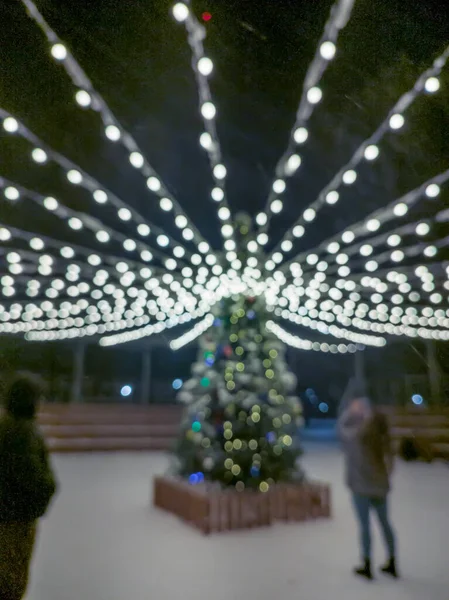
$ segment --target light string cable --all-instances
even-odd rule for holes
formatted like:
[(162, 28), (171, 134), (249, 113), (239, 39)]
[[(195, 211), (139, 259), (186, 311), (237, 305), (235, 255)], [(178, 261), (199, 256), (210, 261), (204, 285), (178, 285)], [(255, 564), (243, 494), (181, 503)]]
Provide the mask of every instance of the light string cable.
[(205, 131), (200, 135), (200, 144), (207, 153), (211, 168), (214, 181), (214, 186), (211, 192), (211, 197), (218, 205), (217, 214), (222, 224), (221, 232), (227, 250), (235, 251), (234, 228), (232, 222), (232, 218), (226, 196), (225, 185), (227, 170), (223, 162), (221, 147), (215, 123), (216, 113), (216, 107), (213, 101), (208, 79), (214, 71), (214, 62), (205, 54), (203, 42), (206, 37), (206, 28), (200, 24), (193, 13), (190, 0), (184, 2), (178, 2), (173, 7), (173, 15), (178, 22), (183, 22), (187, 33), (187, 38), (192, 54), (192, 68), (194, 72), (197, 85), (200, 111)]
[[(124, 222), (134, 221), (137, 225), (137, 234), (144, 239), (153, 234), (157, 236), (155, 241), (159, 247), (164, 248), (170, 246), (173, 254), (178, 259), (185, 256), (191, 259), (194, 255), (196, 264), (202, 263), (202, 258), (199, 254), (193, 255), (184, 247), (165, 233), (161, 228), (154, 225), (146, 219), (134, 208), (129, 205), (103, 186), (94, 178), (88, 174), (76, 164), (63, 155), (57, 152), (41, 140), (29, 129), (9, 112), (0, 107), (0, 117), (3, 121), (3, 128), (9, 135), (19, 135), (34, 146), (31, 156), (36, 164), (43, 166), (50, 159), (60, 166), (65, 172), (68, 182), (73, 185), (82, 187), (91, 193), (95, 202), (100, 206), (110, 203), (117, 209), (117, 217), (119, 221)], [(177, 216), (175, 222), (179, 229), (187, 226), (187, 220), (182, 216)], [(46, 208), (50, 211), (55, 203), (50, 199)], [(7, 199), (14, 200), (15, 193), (12, 189), (12, 195)], [(100, 241), (107, 242), (106, 236), (101, 236)]]
[[(303, 251), (281, 266), (281, 271), (286, 272), (294, 262), (313, 266), (319, 262), (320, 255), (324, 254), (325, 261), (334, 260), (341, 266), (346, 265), (348, 257), (358, 251), (364, 256), (371, 257), (375, 246), (385, 243), (392, 247), (400, 246), (402, 240), (401, 235), (414, 232), (420, 237), (424, 237), (429, 233), (434, 222), (443, 222), (446, 218), (446, 210), (440, 211), (431, 219), (422, 218), (419, 222), (404, 225), (371, 239), (353, 244), (355, 240), (371, 235), (390, 222), (404, 217), (408, 214), (409, 210), (425, 197), (432, 199), (436, 198), (441, 192), (441, 187), (449, 181), (449, 169), (429, 179), (421, 185), (405, 194), (382, 208), (374, 211), (365, 218), (350, 226), (341, 233), (327, 239), (315, 248), (307, 251)], [(280, 257), (275, 256), (277, 261)]]
[(31, 0), (20, 0), (27, 10), (28, 15), (41, 29), (51, 46), (50, 50), (52, 58), (62, 65), (72, 82), (78, 89), (75, 96), (77, 104), (84, 109), (90, 108), (99, 114), (105, 128), (105, 136), (112, 142), (121, 142), (128, 152), (131, 165), (140, 171), (145, 178), (148, 190), (160, 198), (160, 209), (166, 212), (173, 211), (175, 220), (177, 217), (183, 225), (182, 235), (185, 240), (194, 242), (200, 251), (203, 247), (205, 253), (209, 253), (209, 245), (195, 226), (188, 218), (179, 203), (168, 190), (164, 183), (147, 160), (132, 135), (122, 127), (120, 123), (67, 47), (45, 20), (35, 5)]
[(290, 333), (271, 320), (266, 323), (267, 330), (271, 332), (282, 342), (291, 347), (302, 350), (319, 352), (337, 354), (356, 353), (354, 352), (364, 350), (364, 346), (353, 344), (332, 344), (315, 342)]
[(354, 184), (357, 179), (357, 173), (355, 169), (362, 160), (373, 161), (378, 157), (380, 151), (377, 145), (388, 131), (399, 131), (403, 126), (405, 122), (403, 114), (422, 93), (436, 93), (440, 88), (440, 83), (438, 77), (446, 64), (449, 57), (449, 45), (444, 52), (435, 60), (432, 66), (419, 76), (412, 89), (402, 95), (398, 101), (389, 112), (386, 118), (371, 136), (362, 142), (349, 161), (333, 178), (319, 194), (316, 200), (307, 207), (301, 216), (287, 232), (273, 251), (273, 254), (281, 249), (287, 254), (293, 247), (292, 241), (304, 235), (305, 231), (305, 225), (315, 220), (318, 210), (326, 204), (334, 205), (338, 202), (340, 195), (337, 190), (343, 184), (348, 186)]
[(301, 164), (301, 158), (297, 151), (298, 146), (302, 145), (307, 141), (309, 134), (306, 126), (316, 106), (322, 99), (322, 91), (319, 85), (320, 81), (336, 53), (336, 45), (340, 31), (347, 25), (351, 15), (355, 0), (338, 0), (331, 8), (330, 15), (326, 23), (314, 57), (309, 67), (303, 84), (303, 88), (294, 126), (291, 131), (288, 147), (278, 162), (275, 171), (276, 177), (272, 185), (264, 212), (257, 215), (256, 222), (260, 227), (260, 231), (265, 233), (268, 229), (271, 216), (282, 211), (283, 204), (279, 197), (285, 191), (287, 184), (286, 179), (294, 175)]
[[(4, 250), (0, 247), (0, 260), (3, 252), (7, 257), (9, 274), (1, 276), (2, 296), (13, 297), (16, 293), (14, 286), (18, 275), (25, 271), (30, 271), (30, 266), (21, 264), (22, 257), (29, 258), (39, 262), (37, 269), (40, 275), (48, 277), (53, 274), (53, 281), (48, 280), (48, 288), (43, 291), (38, 277), (28, 278), (27, 283), (26, 295), (33, 298), (43, 294), (50, 299), (58, 298), (63, 289), (71, 298), (89, 294), (97, 305), (106, 303), (101, 299), (111, 295), (115, 300), (116, 305), (123, 307), (127, 306), (126, 296), (133, 302), (131, 309), (139, 312), (136, 320), (126, 326), (142, 325), (149, 321), (141, 308), (147, 306), (149, 314), (159, 319), (165, 319), (167, 315), (175, 321), (184, 311), (191, 312), (202, 306), (208, 306), (207, 302), (215, 297), (215, 290), (220, 287), (218, 278), (212, 278), (205, 287), (199, 283), (190, 282), (191, 292), (186, 289), (189, 273), (183, 273), (184, 279), (182, 283), (167, 271), (157, 278), (157, 270), (153, 271), (145, 266), (139, 269), (140, 264), (121, 260), (110, 256), (102, 257), (88, 249), (78, 246), (63, 246), (63, 242), (44, 237), (36, 238), (35, 234), (14, 228), (0, 227), (0, 241), (5, 242), (17, 237), (28, 241), (34, 252), (8, 248)], [(60, 257), (50, 254), (39, 254), (46, 246), (60, 248)], [(86, 281), (86, 269), (92, 275), (92, 267), (99, 267), (89, 285)], [(71, 261), (64, 276), (59, 276), (61, 262)], [(77, 252), (87, 256), (87, 264), (78, 260), (73, 260)], [(90, 300), (84, 308), (95, 309), (95, 303)], [(110, 267), (102, 264), (103, 260), (112, 263)], [(154, 298), (147, 302), (149, 294)], [(112, 283), (111, 278), (121, 281)], [(134, 284), (141, 280), (139, 287)], [(177, 300), (172, 299), (172, 295), (177, 296)], [(71, 282), (66, 284), (64, 278)], [(125, 326), (122, 322), (121, 329)]]
[[(0, 176), (0, 188), (4, 188), (4, 194), (10, 203), (15, 203), (21, 198), (28, 198), (42, 208), (50, 212), (63, 221), (76, 233), (84, 235), (84, 228), (91, 231), (98, 242), (105, 243), (114, 240), (121, 244), (124, 250), (130, 253), (137, 251), (144, 262), (151, 262), (156, 256), (167, 269), (172, 271), (178, 267), (177, 261), (167, 256), (145, 243), (128, 236), (106, 225), (100, 220), (87, 213), (69, 208), (53, 197), (45, 196), (35, 191), (26, 188), (12, 181)], [(186, 266), (188, 264), (180, 262)]]
[[(406, 313), (407, 317), (417, 315), (416, 306), (404, 306), (404, 296), (408, 294), (409, 301), (415, 305), (421, 302), (421, 296), (409, 283), (415, 276), (421, 279), (421, 288), (430, 295), (428, 304), (422, 308), (422, 315), (426, 318), (437, 316), (434, 322), (409, 320), (403, 321), (404, 325), (416, 324), (447, 328), (436, 332), (437, 339), (447, 339), (449, 320), (449, 312), (437, 307), (444, 300), (439, 292), (432, 293), (435, 289), (434, 281), (435, 277), (431, 271), (436, 271), (438, 277), (444, 273), (445, 263), (434, 263), (430, 265), (410, 266), (401, 268), (400, 272), (390, 269), (386, 269), (375, 277), (365, 274), (355, 275), (353, 279), (341, 279), (327, 283), (325, 273), (316, 273), (306, 287), (299, 264), (293, 269), (295, 276), (293, 283), (285, 287), (279, 299), (279, 287), (272, 292), (271, 304), (275, 306), (288, 307), (296, 315), (295, 322), (306, 325), (315, 319), (329, 323), (337, 320), (344, 325), (380, 333), (416, 336), (418, 330), (392, 327), (402, 322), (397, 318)], [(377, 319), (388, 322), (388, 312), (394, 316), (390, 319), (391, 325), (386, 326), (364, 321), (363, 317), (369, 314), (370, 319)], [(371, 294), (370, 301), (371, 307), (366, 302), (362, 302), (362, 295), (356, 290)], [(393, 308), (389, 312), (385, 297), (387, 291)], [(449, 281), (444, 281), (443, 287), (449, 290)], [(398, 294), (391, 289), (395, 284), (398, 288)], [(379, 278), (386, 275), (387, 283)], [(345, 292), (349, 294), (348, 300), (344, 300)], [(446, 279), (449, 279), (449, 271), (446, 269)], [(299, 300), (306, 295), (307, 301)], [(412, 272), (412, 278), (406, 274)]]

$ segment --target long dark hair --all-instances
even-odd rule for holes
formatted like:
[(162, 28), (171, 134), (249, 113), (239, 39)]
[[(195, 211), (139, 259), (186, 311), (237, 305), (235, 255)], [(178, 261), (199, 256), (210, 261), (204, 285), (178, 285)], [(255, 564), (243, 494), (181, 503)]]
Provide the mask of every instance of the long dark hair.
[(369, 452), (379, 460), (383, 460), (386, 442), (388, 441), (389, 433), (388, 421), (384, 415), (376, 410), (373, 410), (372, 414), (369, 419), (364, 429), (362, 436), (362, 441)]

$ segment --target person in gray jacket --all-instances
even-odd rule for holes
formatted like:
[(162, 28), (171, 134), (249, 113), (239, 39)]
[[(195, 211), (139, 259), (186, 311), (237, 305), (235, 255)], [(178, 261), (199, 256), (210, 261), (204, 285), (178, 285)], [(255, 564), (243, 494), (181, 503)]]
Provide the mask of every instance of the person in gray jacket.
[(342, 441), (345, 458), (346, 482), (352, 494), (354, 508), (359, 524), (363, 564), (355, 569), (355, 573), (370, 580), (373, 578), (371, 566), (371, 546), (370, 513), (373, 509), (380, 523), (388, 554), (388, 562), (380, 569), (383, 573), (398, 578), (396, 563), (396, 544), (395, 535), (389, 519), (388, 510), (388, 496), (390, 489), (390, 478), (393, 466), (393, 461), (388, 424), (385, 416), (373, 410), (368, 399), (360, 393), (356, 393), (352, 399), (348, 401), (339, 418), (338, 425), (339, 434)]

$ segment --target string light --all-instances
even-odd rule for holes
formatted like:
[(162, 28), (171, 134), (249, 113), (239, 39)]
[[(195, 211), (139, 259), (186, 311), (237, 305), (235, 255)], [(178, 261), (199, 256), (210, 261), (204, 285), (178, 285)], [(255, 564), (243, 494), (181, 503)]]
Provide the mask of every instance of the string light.
[[(6, 254), (9, 273), (2, 278), (3, 294), (8, 297), (25, 291), (30, 297), (43, 296), (42, 310), (24, 310), (25, 319), (16, 323), (0, 323), (0, 332), (26, 333), (27, 339), (47, 341), (113, 333), (102, 338), (100, 343), (105, 346), (137, 340), (197, 318), (204, 319), (174, 343), (188, 343), (213, 323), (210, 307), (221, 298), (243, 293), (264, 296), (268, 307), (276, 316), (352, 342), (348, 345), (314, 342), (293, 336), (271, 321), (268, 327), (285, 342), (304, 349), (334, 353), (356, 351), (356, 344), (384, 346), (385, 338), (347, 330), (348, 325), (382, 334), (419, 336), (442, 340), (448, 332), (424, 328), (446, 317), (429, 312), (418, 317), (420, 328), (410, 327), (407, 302), (428, 302), (427, 310), (443, 301), (443, 295), (434, 288), (439, 282), (426, 266), (419, 270), (421, 280), (417, 290), (414, 281), (401, 271), (390, 271), (384, 283), (379, 265), (391, 261), (399, 263), (410, 257), (433, 258), (444, 241), (405, 246), (402, 235), (426, 236), (431, 229), (427, 222), (407, 224), (393, 232), (371, 235), (391, 219), (404, 217), (420, 196), (437, 197), (446, 178), (444, 173), (357, 224), (313, 252), (309, 249), (304, 260), (289, 263), (290, 271), (283, 266), (284, 254), (292, 251), (294, 239), (305, 235), (304, 223), (313, 222), (322, 203), (332, 206), (339, 201), (339, 184), (352, 185), (357, 179), (357, 162), (375, 160), (379, 154), (378, 143), (388, 128), (397, 129), (406, 109), (420, 91), (435, 92), (439, 89), (438, 70), (443, 66), (435, 64), (407, 101), (388, 115), (384, 130), (364, 142), (355, 155), (319, 197), (319, 201), (304, 210), (301, 218), (281, 241), (270, 257), (264, 256), (261, 247), (269, 242), (267, 231), (260, 231), (245, 243), (249, 254), (243, 274), (239, 274), (241, 249), (233, 239), (234, 229), (222, 184), (227, 175), (214, 126), (216, 109), (204, 80), (199, 78), (200, 111), (204, 119), (205, 130), (200, 136), (200, 144), (208, 152), (215, 181), (210, 195), (217, 205), (227, 259), (233, 266), (225, 271), (207, 243), (200, 237), (160, 179), (149, 166), (132, 139), (119, 125), (81, 70), (76, 81), (73, 57), (43, 21), (37, 20), (50, 42), (51, 55), (61, 63), (77, 85), (75, 100), (83, 108), (93, 107), (102, 116), (106, 138), (125, 144), (131, 166), (142, 170), (149, 190), (159, 196), (159, 208), (165, 212), (173, 212), (173, 219), (183, 238), (196, 244), (199, 254), (190, 254), (158, 228), (149, 226), (142, 218), (75, 165), (43, 145), (14, 118), (2, 111), (3, 128), (10, 133), (17, 131), (33, 144), (32, 159), (39, 163), (52, 159), (62, 166), (69, 182), (86, 187), (99, 205), (111, 201), (121, 222), (134, 221), (138, 234), (144, 238), (154, 233), (155, 244), (163, 248), (171, 246), (174, 258), (156, 253), (158, 264), (150, 269), (132, 260), (111, 260), (110, 255), (87, 254), (83, 247), (58, 246), (58, 256), (39, 255), (47, 246), (54, 247), (55, 241), (11, 228), (0, 228), (0, 242), (9, 241), (12, 235), (23, 238), (40, 259), (33, 266), (36, 279), (11, 277), (23, 273), (22, 260), (29, 259), (13, 250)], [(291, 136), (291, 145), (282, 159), (271, 188), (272, 194), (266, 210), (256, 216), (256, 224), (266, 227), (272, 214), (280, 213), (285, 205), (279, 196), (286, 191), (286, 177), (292, 176), (302, 163), (295, 146), (306, 143), (309, 134), (305, 123), (313, 107), (323, 98), (320, 83), (324, 65), (335, 57), (337, 35), (349, 17), (352, 2), (340, 0), (335, 6), (319, 44), (313, 69), (309, 71), (299, 115)], [(5, 197), (15, 200), (27, 195), (64, 220), (76, 231), (85, 228), (95, 232), (98, 242), (119, 241), (126, 252), (137, 252), (143, 262), (150, 262), (154, 255), (141, 243), (107, 228), (89, 215), (72, 211), (53, 198), (41, 196), (3, 182)], [(207, 78), (213, 71), (213, 61), (204, 55), (199, 28), (187, 4), (180, 2), (173, 9), (174, 18), (185, 24), (193, 51), (193, 64), (197, 77)], [(369, 236), (368, 242), (348, 247), (359, 236)], [(376, 256), (375, 249), (385, 244), (391, 248)], [(21, 310), (14, 308), (9, 312), (20, 320)], [(30, 0), (23, 0), (28, 7), (33, 6)], [(60, 261), (77, 260), (68, 265)], [(56, 299), (62, 290), (65, 298)], [(185, 256), (188, 263), (177, 262)], [(97, 325), (95, 314), (103, 322)], [(40, 14), (34, 9), (33, 18)]]

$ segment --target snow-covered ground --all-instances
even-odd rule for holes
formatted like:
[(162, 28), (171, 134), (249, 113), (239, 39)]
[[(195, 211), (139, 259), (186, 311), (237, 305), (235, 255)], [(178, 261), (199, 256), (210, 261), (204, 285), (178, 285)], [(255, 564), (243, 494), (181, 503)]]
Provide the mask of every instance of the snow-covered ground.
[[(42, 522), (28, 598), (32, 600), (213, 600), (269, 600), (291, 598), (302, 600), (449, 600), (449, 468), (444, 465), (398, 464), (392, 501), (393, 518), (399, 537), (402, 580), (397, 582), (378, 577), (372, 584), (357, 580), (351, 575), (351, 567), (358, 557), (357, 533), (347, 493), (342, 483), (342, 461), (339, 451), (331, 444), (309, 444), (303, 461), (310, 476), (331, 482), (333, 490), (334, 519), (302, 524), (280, 524), (270, 528), (204, 537), (175, 518), (154, 509), (150, 503), (150, 483), (153, 475), (164, 471), (168, 458), (162, 454), (104, 454), (61, 456), (54, 458), (61, 485), (61, 491), (47, 519)], [(384, 558), (381, 541), (376, 529), (375, 550), (377, 564)]]

